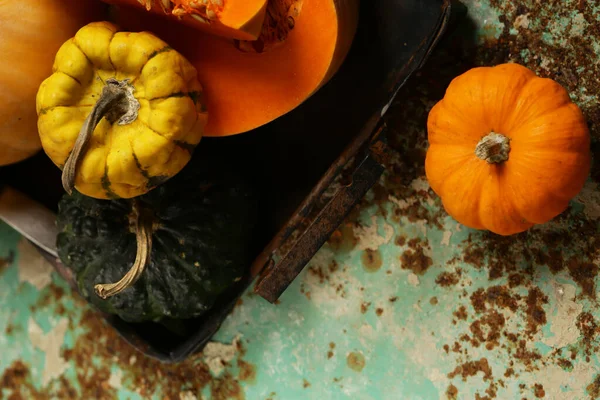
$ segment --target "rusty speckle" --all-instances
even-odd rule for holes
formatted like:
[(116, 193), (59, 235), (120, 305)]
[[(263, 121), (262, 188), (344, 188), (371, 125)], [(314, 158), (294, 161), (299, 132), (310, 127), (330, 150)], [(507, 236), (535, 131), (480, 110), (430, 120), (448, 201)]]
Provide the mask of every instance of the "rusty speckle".
[(459, 275), (455, 272), (453, 272), (445, 271), (438, 275), (435, 281), (436, 283), (437, 284), (443, 287), (447, 287), (456, 285), (459, 281), (460, 279)]
[(310, 382), (305, 379), (303, 379), (303, 388), (305, 388), (305, 389), (311, 386)]
[(431, 305), (437, 305), (438, 303), (438, 298), (434, 296), (432, 297), (431, 297), (429, 302), (430, 302)]
[(406, 243), (406, 237), (404, 236), (397, 236), (395, 240), (395, 244), (401, 247), (402, 245), (403, 247)]
[(10, 250), (8, 256), (6, 257), (0, 257), (0, 271), (10, 265), (14, 262), (15, 256), (14, 250)]
[(596, 287), (595, 280), (598, 274), (598, 266), (594, 265), (593, 263), (581, 262), (577, 260), (570, 260), (568, 264), (568, 271), (575, 282), (579, 285), (582, 290), (583, 294), (593, 299), (596, 299)]
[(526, 333), (532, 336), (547, 322), (546, 318), (546, 314), (541, 305), (548, 303), (548, 298), (539, 288), (535, 287), (529, 291), (526, 301), (527, 307), (527, 328)]
[(443, 347), (443, 348), (446, 353), (450, 353), (449, 352), (450, 349), (448, 344), (444, 344)]
[(366, 249), (362, 254), (361, 258), (364, 269), (368, 272), (376, 272), (381, 268), (382, 264), (382, 259), (380, 251), (376, 250)]
[(396, 302), (398, 300), (398, 296), (393, 296), (389, 298), (389, 302), (392, 303)]
[(591, 399), (596, 399), (600, 398), (600, 373), (598, 376), (597, 374), (593, 382), (589, 384), (586, 388), (586, 390), (589, 395)]
[(357, 352), (350, 352), (347, 357), (347, 363), (348, 367), (357, 372), (361, 372), (365, 366), (366, 362), (364, 357), (361, 353)]
[(334, 352), (330, 350), (327, 353), (327, 358), (330, 359), (334, 356)]
[(545, 391), (542, 384), (534, 384), (534, 393), (535, 397), (540, 398), (546, 397), (545, 396)]
[(457, 400), (458, 390), (453, 384), (450, 384), (447, 389), (446, 392), (447, 398), (450, 400)]
[(454, 311), (453, 314), (458, 320), (466, 320), (468, 316), (467, 311), (466, 313), (466, 308), (464, 305), (460, 305), (462, 306), (459, 306), (458, 310)]
[(241, 359), (237, 359), (237, 365), (239, 369), (239, 373), (238, 380), (253, 383), (256, 381), (256, 366), (248, 362)]
[(354, 225), (351, 223), (345, 223), (333, 232), (328, 241), (329, 246), (337, 253), (343, 253), (348, 252), (355, 248), (358, 243), (358, 239), (354, 232)]
[(588, 312), (582, 312), (577, 319), (577, 326), (581, 334), (581, 343), (583, 347), (584, 353), (588, 356), (597, 351), (598, 347), (596, 344), (596, 338), (600, 331), (596, 320), (592, 314)]
[(474, 337), (480, 342), (486, 343), (486, 348), (489, 350), (498, 345), (502, 330), (505, 324), (505, 319), (503, 315), (495, 310), (491, 310), (491, 311), (471, 324), (470, 329)]
[(487, 358), (481, 358), (480, 360), (474, 361), (469, 361), (457, 366), (452, 372), (448, 374), (448, 378), (452, 379), (456, 376), (460, 375), (465, 382), (468, 377), (476, 376), (478, 372), (482, 372), (484, 381), (489, 380), (493, 378), (492, 374), (492, 370), (488, 362)]
[(433, 265), (433, 260), (425, 254), (425, 250), (430, 248), (426, 240), (424, 243), (420, 238), (415, 238), (410, 240), (408, 244), (410, 248), (403, 252), (400, 258), (402, 268), (407, 269), (418, 275), (423, 275), (428, 268)]
[(381, 316), (383, 314), (384, 310), (381, 308), (377, 308), (376, 310), (376, 314), (377, 316)]
[(365, 314), (368, 310), (371, 304), (371, 302), (362, 302), (361, 305), (360, 309), (362, 314)]
[(486, 289), (481, 288), (474, 292), (470, 297), (472, 305), (477, 313), (482, 313), (486, 311), (488, 306), (508, 309), (515, 313), (518, 308), (518, 302), (521, 298), (520, 295), (512, 293), (509, 289), (503, 286), (492, 286)]

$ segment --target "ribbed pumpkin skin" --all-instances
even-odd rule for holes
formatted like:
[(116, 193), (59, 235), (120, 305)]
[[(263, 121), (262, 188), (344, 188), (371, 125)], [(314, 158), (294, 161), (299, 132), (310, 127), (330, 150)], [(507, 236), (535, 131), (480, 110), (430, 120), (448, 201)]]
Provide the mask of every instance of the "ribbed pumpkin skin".
[[(504, 64), (494, 67), (474, 68), (453, 80), (449, 86), (443, 99), (432, 108), (427, 123), (429, 145), (425, 165), (426, 175), (431, 187), (441, 198), (446, 211), (459, 222), (471, 228), (488, 230), (501, 235), (515, 234), (551, 220), (566, 209), (570, 201), (582, 189), (590, 170), (591, 159), (589, 130), (582, 112), (570, 99), (566, 90), (553, 80), (537, 77), (531, 70), (517, 64)], [(474, 152), (479, 142), (492, 131), (510, 138), (510, 152), (507, 160), (497, 164), (491, 164), (477, 157)]]
[(57, 247), (62, 262), (75, 273), (80, 291), (86, 299), (103, 311), (118, 316), (127, 322), (157, 321), (164, 317), (179, 319), (197, 317), (212, 307), (217, 296), (243, 275), (252, 260), (249, 250), (256, 219), (256, 198), (250, 186), (228, 177), (207, 178), (187, 168), (178, 176), (138, 199), (145, 206), (154, 210), (158, 229), (154, 232), (151, 261), (135, 285), (104, 301), (94, 293), (94, 284), (115, 282), (122, 278), (132, 266), (136, 251), (136, 236), (130, 231), (129, 216), (132, 204), (126, 200), (99, 200), (84, 196), (75, 191), (72, 196), (66, 195), (59, 202)]

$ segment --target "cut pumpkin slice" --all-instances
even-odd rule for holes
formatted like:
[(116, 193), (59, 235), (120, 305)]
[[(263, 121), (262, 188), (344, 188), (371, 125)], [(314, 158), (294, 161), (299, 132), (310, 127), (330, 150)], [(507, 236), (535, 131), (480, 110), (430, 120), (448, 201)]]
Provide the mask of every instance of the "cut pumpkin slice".
[(357, 28), (359, 0), (269, 0), (265, 19), (259, 38), (254, 41), (231, 40), (197, 31), (180, 23), (175, 22), (127, 7), (114, 7), (113, 20), (124, 29), (132, 31), (149, 30), (168, 43), (187, 58), (197, 70), (199, 79), (204, 89), (205, 102), (209, 116), (204, 135), (209, 137), (235, 135), (255, 129), (280, 117), (300, 105), (326, 83), (338, 71), (350, 48)]
[(109, 4), (131, 6), (159, 15), (164, 15), (199, 30), (216, 35), (239, 40), (256, 40), (260, 34), (265, 15), (267, 0), (102, 0)]

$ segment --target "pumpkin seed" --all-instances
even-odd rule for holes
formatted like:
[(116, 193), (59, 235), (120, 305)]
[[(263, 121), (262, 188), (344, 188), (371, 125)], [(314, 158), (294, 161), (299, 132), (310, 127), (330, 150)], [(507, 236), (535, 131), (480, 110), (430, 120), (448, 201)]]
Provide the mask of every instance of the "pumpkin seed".
[(172, 8), (172, 4), (170, 0), (161, 0), (161, 5), (165, 13), (169, 13), (170, 12)]
[(206, 16), (210, 19), (216, 19), (217, 16), (214, 10), (210, 10), (210, 9), (206, 11)]
[(198, 21), (202, 23), (209, 24), (209, 21), (208, 21), (202, 17), (196, 14), (191, 14), (191, 17)]

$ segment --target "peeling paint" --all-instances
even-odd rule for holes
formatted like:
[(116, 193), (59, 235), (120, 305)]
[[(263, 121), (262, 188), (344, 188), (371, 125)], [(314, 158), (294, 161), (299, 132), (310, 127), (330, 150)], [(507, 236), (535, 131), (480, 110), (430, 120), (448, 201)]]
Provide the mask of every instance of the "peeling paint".
[(64, 338), (68, 327), (68, 321), (62, 318), (48, 333), (44, 333), (41, 327), (31, 318), (28, 326), (28, 336), (32, 346), (42, 351), (45, 357), (41, 382), (43, 386), (48, 385), (52, 379), (56, 378), (61, 376), (67, 368), (68, 364), (61, 355), (61, 348), (64, 342)]
[(21, 283), (28, 282), (39, 290), (48, 285), (51, 281), (52, 266), (44, 259), (33, 245), (26, 239), (23, 238), (19, 241), (17, 249), (19, 254), (18, 260), (19, 276), (19, 280)]
[(583, 309), (583, 305), (575, 302), (576, 289), (575, 286), (567, 284), (562, 285), (553, 281), (551, 284), (554, 289), (555, 301), (554, 309), (551, 312), (551, 316), (549, 320), (551, 333), (555, 336), (543, 338), (542, 342), (549, 346), (560, 349), (572, 344), (576, 343), (580, 335), (579, 331), (576, 324), (577, 318)]
[(232, 343), (228, 344), (212, 341), (207, 343), (202, 353), (204, 361), (205, 361), (213, 375), (219, 377), (224, 370), (226, 364), (232, 361), (235, 357), (238, 350), (238, 345), (240, 337), (239, 335), (234, 338)]

